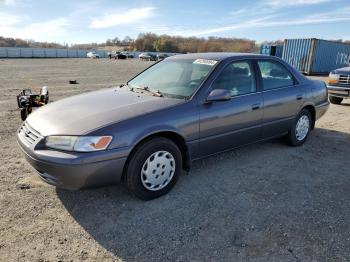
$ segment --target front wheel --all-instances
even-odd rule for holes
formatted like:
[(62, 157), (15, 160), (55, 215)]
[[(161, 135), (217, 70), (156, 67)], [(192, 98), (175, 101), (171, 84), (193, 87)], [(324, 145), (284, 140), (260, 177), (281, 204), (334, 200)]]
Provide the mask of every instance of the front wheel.
[(289, 132), (287, 138), (288, 141), (291, 146), (299, 146), (303, 144), (306, 140), (310, 132), (312, 124), (312, 117), (310, 111), (306, 109), (303, 109), (295, 120), (292, 127)]
[(337, 105), (341, 104), (341, 103), (343, 100), (344, 99), (340, 97), (330, 96), (329, 95), (329, 99), (330, 103), (335, 104), (339, 104)]
[(146, 200), (150, 200), (161, 196), (170, 191), (175, 184), (182, 169), (182, 156), (180, 151), (176, 144), (170, 140), (165, 138), (159, 137), (147, 141), (140, 145), (133, 154), (132, 154), (127, 167), (125, 180), (127, 187), (132, 194), (141, 199)]

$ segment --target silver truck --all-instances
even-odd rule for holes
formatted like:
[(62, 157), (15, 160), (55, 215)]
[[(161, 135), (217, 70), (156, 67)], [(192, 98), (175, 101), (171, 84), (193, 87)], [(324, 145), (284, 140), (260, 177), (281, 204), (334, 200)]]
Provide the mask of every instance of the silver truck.
[(330, 72), (327, 86), (329, 97), (330, 102), (333, 104), (340, 104), (343, 100), (345, 98), (349, 98), (350, 96), (350, 66), (346, 67), (334, 70), (335, 71)]

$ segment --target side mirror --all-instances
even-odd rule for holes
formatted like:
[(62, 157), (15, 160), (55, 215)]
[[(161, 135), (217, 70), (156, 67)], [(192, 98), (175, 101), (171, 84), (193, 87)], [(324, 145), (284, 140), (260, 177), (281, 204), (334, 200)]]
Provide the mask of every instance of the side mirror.
[(229, 91), (225, 89), (215, 89), (211, 91), (206, 100), (207, 104), (208, 103), (219, 101), (226, 101), (231, 100), (231, 95), (230, 91)]

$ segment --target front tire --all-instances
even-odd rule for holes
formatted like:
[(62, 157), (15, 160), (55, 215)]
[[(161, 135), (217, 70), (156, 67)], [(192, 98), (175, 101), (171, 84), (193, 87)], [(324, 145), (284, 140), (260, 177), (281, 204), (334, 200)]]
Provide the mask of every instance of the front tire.
[(329, 99), (330, 103), (340, 105), (343, 100), (344, 99), (340, 97), (330, 96), (329, 95)]
[(299, 114), (297, 118), (295, 119), (292, 127), (289, 132), (287, 136), (288, 143), (292, 146), (298, 146), (302, 145), (306, 141), (311, 129), (312, 125), (312, 120), (313, 122), (312, 116), (309, 110), (305, 109), (303, 109)]
[(168, 139), (160, 137), (148, 140), (140, 145), (131, 156), (127, 166), (125, 182), (128, 189), (133, 195), (143, 200), (150, 200), (161, 196), (169, 192), (175, 184), (181, 172), (182, 166), (182, 157), (181, 152), (176, 144)]

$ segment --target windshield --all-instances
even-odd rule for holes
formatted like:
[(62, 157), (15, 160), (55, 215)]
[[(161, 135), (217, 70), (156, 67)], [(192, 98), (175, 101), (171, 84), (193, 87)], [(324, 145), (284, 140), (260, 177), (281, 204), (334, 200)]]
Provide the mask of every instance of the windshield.
[(216, 62), (217, 61), (209, 60), (208, 61), (200, 59), (195, 60), (177, 60), (163, 61), (154, 65), (127, 83), (130, 87), (145, 88), (158, 92), (165, 96), (177, 98), (189, 98), (202, 83), (213, 68)]

